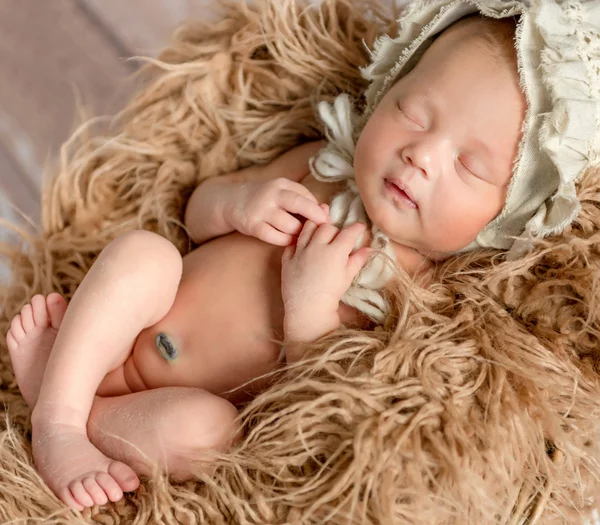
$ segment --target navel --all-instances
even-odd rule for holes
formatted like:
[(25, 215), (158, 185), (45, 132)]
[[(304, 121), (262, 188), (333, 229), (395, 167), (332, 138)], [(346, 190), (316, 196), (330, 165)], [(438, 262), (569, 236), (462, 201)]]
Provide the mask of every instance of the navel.
[(177, 358), (178, 352), (176, 348), (170, 340), (166, 334), (161, 332), (156, 336), (155, 340), (155, 344), (158, 350), (162, 357), (169, 361)]

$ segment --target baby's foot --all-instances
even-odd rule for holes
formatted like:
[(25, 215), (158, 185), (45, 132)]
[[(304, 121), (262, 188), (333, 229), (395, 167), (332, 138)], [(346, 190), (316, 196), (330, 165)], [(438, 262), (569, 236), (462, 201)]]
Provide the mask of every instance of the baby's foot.
[[(121, 500), (124, 492), (135, 490), (139, 484), (139, 479), (133, 470), (123, 463), (107, 458), (89, 442), (84, 429), (56, 423), (42, 413), (41, 417), (32, 418), (33, 428), (33, 452), (36, 465), (41, 476), (62, 501), (71, 507), (80, 510), (87, 506)], [(67, 307), (66, 302), (60, 294), (53, 293), (46, 298), (41, 295), (34, 296), (30, 304), (25, 305), (19, 314), (13, 318), (7, 337), (7, 342), (16, 379), (25, 400), (31, 408), (35, 406), (49, 355)]]
[(54, 422), (51, 418), (33, 421), (33, 437), (32, 442), (34, 459), (38, 472), (57, 497), (70, 507), (80, 511), (87, 507), (106, 504), (109, 500), (115, 502), (123, 498), (123, 493), (136, 490), (139, 485), (139, 479), (133, 470), (124, 463), (109, 459), (90, 443), (84, 429)]
[(52, 293), (45, 297), (40, 294), (35, 295), (29, 303), (22, 307), (21, 313), (14, 317), (6, 337), (7, 344), (18, 386), (27, 404), (32, 408), (37, 400), (46, 364), (58, 330), (64, 316), (67, 306), (65, 299), (59, 293)]

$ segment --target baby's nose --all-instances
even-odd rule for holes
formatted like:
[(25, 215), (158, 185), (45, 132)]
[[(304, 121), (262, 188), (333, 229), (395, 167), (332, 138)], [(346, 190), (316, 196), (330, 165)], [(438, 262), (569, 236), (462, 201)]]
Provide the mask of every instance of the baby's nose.
[(445, 141), (435, 137), (428, 137), (412, 143), (403, 149), (402, 157), (405, 163), (415, 168), (425, 177), (434, 177), (438, 174), (440, 167), (440, 159), (443, 159), (448, 153), (448, 145)]
[(419, 172), (423, 177), (431, 177), (433, 169), (432, 162), (433, 156), (432, 152), (423, 147), (414, 147), (404, 149), (403, 159), (405, 163)]

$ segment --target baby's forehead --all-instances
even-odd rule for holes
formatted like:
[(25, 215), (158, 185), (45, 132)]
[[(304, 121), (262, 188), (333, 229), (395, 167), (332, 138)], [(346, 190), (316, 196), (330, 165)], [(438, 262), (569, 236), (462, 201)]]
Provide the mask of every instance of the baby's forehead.
[[(414, 76), (415, 71), (434, 79), (439, 78), (445, 65), (450, 64), (451, 71), (446, 71), (447, 77), (452, 78), (460, 74), (463, 63), (470, 63), (479, 58), (483, 58), (482, 64), (486, 66), (487, 74), (493, 74), (493, 66), (497, 67), (499, 71), (510, 73), (517, 84), (519, 77), (516, 49), (513, 42), (517, 25), (514, 21), (487, 19), (476, 15), (463, 18), (432, 38), (428, 44), (424, 44), (419, 52), (414, 54), (416, 59), (411, 66), (405, 65), (404, 71), (399, 71), (398, 77), (392, 81), (392, 87), (402, 78)], [(470, 89), (467, 84), (464, 89)]]
[(525, 98), (520, 85), (516, 61), (514, 64), (506, 62), (499, 64), (491, 60), (488, 53), (482, 52), (467, 41), (462, 41), (456, 46), (433, 46), (424, 53), (411, 69), (393, 80), (390, 89), (397, 94), (408, 96), (416, 100), (432, 99), (433, 104), (436, 98), (454, 98), (455, 102), (464, 108), (469, 108), (470, 94), (484, 94), (493, 99), (497, 94), (501, 96), (509, 93), (514, 97)]

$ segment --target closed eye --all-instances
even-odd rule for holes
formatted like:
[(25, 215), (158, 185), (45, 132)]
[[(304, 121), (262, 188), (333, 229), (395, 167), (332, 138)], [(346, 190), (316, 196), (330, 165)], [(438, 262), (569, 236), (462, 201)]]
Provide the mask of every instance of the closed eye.
[(459, 160), (460, 164), (470, 173), (473, 175), (477, 176), (465, 163)]
[(469, 174), (478, 179), (483, 181), (487, 182), (486, 180), (471, 169), (462, 161), (459, 158), (459, 162), (462, 166)]
[(405, 117), (416, 125), (420, 127), (421, 128), (425, 127), (424, 126), (404, 111), (400, 105), (398, 105), (398, 108)]

